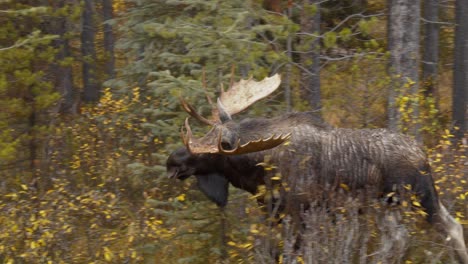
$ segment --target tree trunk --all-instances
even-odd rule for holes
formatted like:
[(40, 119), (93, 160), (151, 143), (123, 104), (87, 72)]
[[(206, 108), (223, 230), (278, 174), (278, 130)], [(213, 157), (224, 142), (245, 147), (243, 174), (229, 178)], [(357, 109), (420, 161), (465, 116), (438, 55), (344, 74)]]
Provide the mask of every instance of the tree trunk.
[(113, 0), (102, 0), (102, 5), (104, 24), (103, 29), (104, 27), (104, 48), (107, 56), (106, 57), (105, 71), (108, 79), (115, 77), (115, 68), (114, 45), (114, 37), (112, 27), (108, 22), (109, 20), (113, 19)]
[[(57, 89), (62, 97), (59, 108), (59, 112), (63, 114), (76, 114), (78, 110), (73, 109), (74, 101), (73, 74), (71, 65), (60, 65), (60, 62), (62, 62), (67, 58), (71, 56), (69, 41), (66, 37), (67, 29), (67, 16), (61, 16), (56, 19), (56, 23), (53, 25), (54, 29), (54, 34), (60, 36), (54, 41), (54, 45), (58, 50), (56, 57), (58, 63), (53, 66), (55, 77), (55, 81)], [(64, 1), (60, 1), (57, 8), (64, 8)]]
[(456, 0), (455, 7), (455, 18), (456, 22), (455, 37), (454, 64), (454, 74), (452, 108), (452, 115), (453, 125), (460, 128), (454, 132), (456, 139), (462, 139), (468, 126), (466, 123), (468, 112), (467, 106), (468, 72), (468, 16), (467, 18), (468, 10), (468, 1), (464, 0)]
[[(302, 73), (302, 89), (304, 96), (308, 102), (311, 110), (316, 112), (317, 116), (321, 117), (321, 98), (320, 75), (320, 38), (318, 37), (320, 34), (320, 23), (321, 19), (320, 12), (320, 1), (316, 0), (304, 0), (303, 11), (301, 15), (301, 31), (308, 34), (316, 35), (309, 44), (310, 46), (306, 53), (301, 55), (301, 63), (305, 69)], [(304, 45), (311, 37), (304, 35), (301, 40)], [(315, 5), (315, 11), (311, 15), (310, 10), (312, 5)]]
[(424, 48), (422, 68), (422, 74), (424, 85), (424, 95), (427, 97), (432, 97), (436, 98), (436, 89), (438, 69), (439, 51), (439, 29), (438, 20), (439, 0), (425, 0), (423, 4), (424, 30), (424, 40), (423, 44)]
[(81, 43), (82, 47), (81, 47), (83, 58), (83, 64), (82, 68), (83, 76), (83, 102), (94, 102), (98, 101), (99, 97), (99, 91), (97, 83), (96, 74), (96, 53), (94, 41), (95, 39), (95, 32), (93, 20), (93, 8), (94, 8), (92, 0), (84, 0), (84, 4), (82, 16), (82, 24)]
[[(284, 90), (286, 106), (286, 111), (289, 112), (292, 110), (291, 88), (292, 64), (292, 59), (293, 61), (292, 54), (292, 41), (293, 36), (290, 32), (289, 34), (286, 41), (286, 54), (289, 62), (286, 66), (286, 71), (284, 83)], [(287, 15), (291, 20), (292, 12), (292, 7), (289, 5), (286, 11)]]
[(392, 83), (389, 90), (388, 105), (388, 126), (391, 131), (401, 131), (401, 115), (397, 101), (400, 96), (404, 95), (410, 98), (408, 107), (412, 108), (412, 116), (409, 125), (410, 127), (409, 132), (420, 140), (419, 125), (418, 126), (419, 109), (417, 97), (418, 93), (419, 78), (418, 74), (419, 52), (420, 0), (409, 1), (405, 0), (388, 0), (389, 17), (388, 22), (388, 48), (391, 54), (390, 59), (389, 71), (392, 78)]

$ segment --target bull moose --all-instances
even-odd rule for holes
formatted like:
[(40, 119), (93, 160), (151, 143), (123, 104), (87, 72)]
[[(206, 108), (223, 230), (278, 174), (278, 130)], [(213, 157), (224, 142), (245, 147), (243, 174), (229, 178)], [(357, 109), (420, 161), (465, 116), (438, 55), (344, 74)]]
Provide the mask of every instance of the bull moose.
[(247, 118), (237, 122), (232, 119), (232, 115), (241, 112), (250, 105), (270, 94), (280, 85), (280, 75), (275, 75), (258, 82), (251, 80), (243, 80), (231, 86), (226, 92), (221, 91), (212, 119), (207, 119), (198, 114), (192, 106), (181, 99), (182, 107), (193, 117), (199, 121), (212, 127), (206, 135), (199, 139), (194, 138), (187, 118), (184, 123), (186, 132), (181, 134), (185, 146), (173, 151), (167, 160), (167, 169), (168, 177), (182, 180), (192, 175), (197, 176), (199, 188), (213, 201), (220, 206), (225, 206), (227, 202), (229, 184), (253, 194), (258, 193), (259, 186), (277, 184), (272, 179), (278, 179), (288, 187), (280, 190), (282, 203), (281, 208), (289, 213), (306, 208), (309, 203), (318, 197), (312, 195), (316, 189), (326, 190), (330, 192), (336, 191), (338, 186), (346, 186), (351, 190), (373, 189), (368, 193), (382, 195), (398, 192), (402, 186), (410, 186), (412, 191), (419, 197), (420, 203), (427, 214), (427, 220), (449, 237), (459, 259), (463, 263), (468, 264), (468, 256), (464, 240), (462, 226), (453, 219), (439, 200), (434, 185), (427, 157), (418, 144), (408, 136), (383, 129), (351, 129), (333, 128), (310, 112), (289, 113), (273, 118)]

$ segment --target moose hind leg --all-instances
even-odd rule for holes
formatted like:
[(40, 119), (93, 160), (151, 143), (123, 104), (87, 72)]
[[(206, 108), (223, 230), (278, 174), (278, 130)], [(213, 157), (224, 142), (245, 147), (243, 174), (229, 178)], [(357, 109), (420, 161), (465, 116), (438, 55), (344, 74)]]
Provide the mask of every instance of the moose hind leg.
[(468, 255), (464, 239), (463, 230), (462, 226), (450, 215), (445, 207), (439, 201), (439, 207), (440, 209), (437, 215), (437, 227), (439, 228), (448, 236), (447, 240), (449, 240), (459, 259), (462, 264), (468, 264)]
[(381, 232), (381, 246), (376, 253), (377, 253), (377, 262), (388, 263), (388, 261), (395, 263), (400, 263), (406, 253), (408, 246), (409, 246), (408, 241), (409, 235), (408, 231), (405, 226), (401, 223), (402, 218), (400, 212), (397, 210), (392, 210), (391, 208), (387, 208), (382, 215), (379, 215), (379, 222), (378, 226)]

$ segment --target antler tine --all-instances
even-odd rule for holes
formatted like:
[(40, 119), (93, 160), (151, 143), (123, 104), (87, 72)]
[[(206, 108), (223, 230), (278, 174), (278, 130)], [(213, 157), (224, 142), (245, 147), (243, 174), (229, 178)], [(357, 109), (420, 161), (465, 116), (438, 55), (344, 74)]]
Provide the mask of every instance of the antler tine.
[(231, 78), (229, 87), (232, 87), (234, 83), (234, 77), (235, 67), (234, 63), (231, 67)]
[(291, 132), (286, 134), (281, 134), (277, 136), (272, 135), (268, 138), (264, 139), (260, 139), (255, 141), (250, 141), (246, 143), (241, 145), (239, 140), (235, 146), (232, 150), (227, 150), (223, 149), (220, 141), (218, 141), (218, 145), (219, 153), (225, 155), (236, 155), (250, 153), (270, 149), (280, 145), (287, 141), (291, 138)]
[(184, 144), (187, 148), (190, 153), (192, 153), (192, 151), (190, 147), (190, 145), (192, 137), (192, 133), (191, 129), (189, 125), (189, 118), (187, 117), (184, 122), (186, 130), (186, 135), (183, 135), (183, 140)]
[(196, 110), (190, 105), (181, 97), (180, 96), (180, 101), (182, 106), (186, 112), (196, 119), (205, 124), (210, 125), (214, 125), (215, 122), (211, 120), (206, 119), (196, 112)]
[[(194, 138), (189, 124), (189, 118), (185, 118), (185, 125), (186, 132), (185, 136), (182, 128), (182, 131), (181, 129), (182, 139), (188, 151), (192, 154), (214, 153), (219, 153), (219, 151), (216, 145), (212, 145), (204, 143), (203, 140), (198, 139)], [(220, 130), (218, 136), (218, 140), (221, 140), (222, 135)]]
[(203, 68), (202, 75), (202, 86), (204, 90), (205, 95), (209, 104), (213, 107), (214, 106), (212, 101), (210, 97), (207, 92), (207, 90), (206, 75), (205, 68)]
[[(186, 134), (184, 130), (184, 126), (182, 126), (180, 130), (180, 135), (182, 139), (183, 143), (187, 148), (188, 146), (188, 140)], [(188, 122), (188, 120), (185, 121)]]
[(247, 80), (241, 80), (235, 83), (225, 92), (221, 92), (220, 99), (226, 108), (230, 115), (238, 113), (242, 111), (257, 101), (269, 95), (278, 88), (281, 82), (281, 79), (279, 73), (258, 82), (251, 79)]

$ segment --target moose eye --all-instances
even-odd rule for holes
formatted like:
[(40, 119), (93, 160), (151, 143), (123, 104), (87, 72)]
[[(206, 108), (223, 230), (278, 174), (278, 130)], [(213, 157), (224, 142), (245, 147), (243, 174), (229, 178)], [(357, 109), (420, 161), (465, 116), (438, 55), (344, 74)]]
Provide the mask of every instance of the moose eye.
[(227, 142), (223, 141), (221, 144), (221, 147), (225, 150), (231, 150), (232, 148), (231, 144)]

